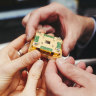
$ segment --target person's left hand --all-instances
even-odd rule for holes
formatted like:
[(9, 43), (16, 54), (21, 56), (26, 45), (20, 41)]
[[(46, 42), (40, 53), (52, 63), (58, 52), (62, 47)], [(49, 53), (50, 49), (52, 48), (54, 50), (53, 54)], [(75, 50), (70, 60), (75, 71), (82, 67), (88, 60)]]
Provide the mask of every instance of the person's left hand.
[[(19, 57), (18, 52), (19, 49), (23, 54), (27, 53), (29, 45), (30, 44), (27, 44), (24, 46), (26, 40), (26, 36), (25, 35), (20, 37), (14, 41), (6, 48), (1, 51), (3, 55), (4, 54), (6, 55), (2, 56), (2, 60), (4, 60), (0, 63), (2, 64), (7, 62), (7, 64), (10, 60), (10, 63), (12, 59), (13, 60)], [(8, 79), (12, 80), (11, 84), (10, 85), (7, 90), (2, 93), (4, 93), (3, 96), (5, 96), (10, 93), (11, 93), (10, 96), (14, 96), (14, 95), (18, 96), (22, 91), (25, 87), (27, 78), (27, 72), (29, 71), (24, 70), (24, 72), (23, 70), (21, 74), (21, 72), (17, 72), (14, 76), (14, 77)], [(44, 61), (44, 66), (43, 70), (42, 75), (39, 80), (38, 85), (37, 87), (39, 88), (36, 93), (37, 93), (38, 96), (41, 96), (39, 95), (45, 96), (46, 94), (45, 78), (44, 76), (46, 65), (47, 64), (46, 59), (42, 61)], [(38, 28), (38, 30), (43, 30), (41, 31), (45, 33), (46, 31), (50, 33), (51, 32), (53, 33), (54, 31), (54, 30), (51, 26), (47, 25), (41, 26), (43, 25), (39, 25)], [(28, 69), (26, 70), (29, 70), (32, 65), (31, 65), (27, 67)], [(38, 58), (38, 54), (39, 53), (35, 54)], [(5, 59), (4, 56), (8, 57)], [(34, 60), (35, 62), (35, 58), (34, 56)], [(8, 84), (9, 84), (7, 80), (6, 80)], [(7, 86), (5, 83), (5, 87)], [(28, 61), (30, 59), (29, 57)], [(48, 34), (51, 35), (52, 35), (52, 34)], [(8, 53), (5, 52), (7, 51)], [(40, 53), (39, 56), (40, 58)], [(19, 42), (20, 41), (22, 42)], [(15, 48), (16, 47), (18, 48)]]
[[(24, 70), (20, 76), (21, 76), (21, 77), (17, 86), (10, 94), (9, 90), (8, 88), (7, 93), (9, 93), (9, 95), (7, 96), (20, 96), (18, 95), (23, 96), (34, 96), (36, 95), (37, 96), (46, 96), (47, 92), (45, 82), (45, 76), (44, 75), (47, 62), (46, 59), (43, 59), (43, 63), (41, 60), (39, 60), (34, 64), (30, 68), (29, 72), (26, 70)], [(10, 85), (13, 87), (14, 87), (14, 82)], [(41, 66), (37, 65), (39, 64), (43, 64)], [(43, 70), (41, 70), (42, 68), (43, 66)], [(32, 95), (34, 94), (32, 93), (36, 94), (34, 95)], [(2, 95), (5, 96), (5, 95), (6, 94)], [(23, 95), (26, 94), (28, 95)], [(41, 73), (42, 71), (42, 75)], [(26, 88), (27, 87), (29, 88)]]
[[(22, 73), (19, 71), (26, 67), (33, 64), (34, 62), (38, 60), (41, 56), (40, 52), (39, 52), (35, 50), (31, 52), (27, 53), (26, 53), (28, 49), (28, 44), (25, 45), (26, 41), (26, 36), (25, 34), (21, 36), (12, 42), (6, 47), (4, 49), (0, 50), (0, 60), (1, 58), (0, 65), (0, 96), (6, 96), (16, 88), (19, 82), (20, 78), (20, 74)], [(23, 56), (22, 55), (20, 58), (20, 52), (22, 52), (21, 56), (22, 54)], [(19, 55), (18, 52), (18, 51), (19, 51)], [(22, 51), (20, 51), (18, 50), (20, 50)], [(24, 53), (25, 55), (23, 55)]]
[[(17, 87), (15, 91), (14, 91), (10, 94), (7, 96), (46, 96), (45, 93), (45, 92), (42, 88), (38, 89), (40, 88), (37, 88), (37, 84), (41, 75), (41, 74), (43, 67), (44, 64), (42, 60), (39, 60), (33, 64), (29, 72), (27, 82), (24, 86), (22, 83)], [(38, 94), (37, 92), (38, 90)]]

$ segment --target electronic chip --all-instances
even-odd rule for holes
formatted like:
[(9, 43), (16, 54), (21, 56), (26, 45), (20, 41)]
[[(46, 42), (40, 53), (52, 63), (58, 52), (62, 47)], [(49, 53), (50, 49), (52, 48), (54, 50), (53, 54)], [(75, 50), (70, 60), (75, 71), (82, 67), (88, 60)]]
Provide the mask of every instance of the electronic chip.
[(45, 34), (41, 32), (37, 31), (34, 39), (32, 40), (31, 41), (29, 49), (29, 52), (33, 50), (37, 50), (36, 49), (40, 51), (43, 57), (50, 59), (54, 58), (58, 58), (62, 56), (62, 48), (61, 47), (62, 43), (62, 39), (58, 37), (51, 36), (47, 34)]

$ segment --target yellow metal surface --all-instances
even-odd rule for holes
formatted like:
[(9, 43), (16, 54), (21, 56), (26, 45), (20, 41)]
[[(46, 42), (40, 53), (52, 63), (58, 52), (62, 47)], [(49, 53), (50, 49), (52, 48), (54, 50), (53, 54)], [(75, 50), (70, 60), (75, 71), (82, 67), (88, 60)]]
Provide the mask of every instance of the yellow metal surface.
[(34, 39), (32, 40), (31, 41), (29, 49), (29, 52), (36, 49), (40, 51), (43, 57), (50, 59), (54, 58), (58, 58), (62, 56), (62, 48), (61, 47), (62, 43), (62, 39), (58, 37), (54, 37), (40, 32), (38, 31), (37, 31)]

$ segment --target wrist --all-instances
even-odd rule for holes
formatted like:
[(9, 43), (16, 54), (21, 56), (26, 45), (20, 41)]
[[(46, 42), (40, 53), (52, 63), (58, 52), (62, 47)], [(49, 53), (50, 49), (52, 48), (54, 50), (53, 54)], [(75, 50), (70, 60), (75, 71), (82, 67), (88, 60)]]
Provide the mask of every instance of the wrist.
[(83, 21), (83, 25), (82, 23), (83, 27), (83, 31), (81, 32), (83, 32), (79, 40), (79, 43), (83, 45), (91, 38), (94, 28), (94, 20), (90, 17), (82, 17), (81, 15), (81, 17)]

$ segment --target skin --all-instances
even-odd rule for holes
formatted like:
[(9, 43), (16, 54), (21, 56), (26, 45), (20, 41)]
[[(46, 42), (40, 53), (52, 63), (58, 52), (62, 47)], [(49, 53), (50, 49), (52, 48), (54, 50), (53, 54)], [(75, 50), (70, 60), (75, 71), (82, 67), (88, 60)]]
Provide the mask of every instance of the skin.
[(30, 13), (26, 16), (25, 17), (22, 22), (23, 26), (24, 25), (26, 29), (27, 39), (27, 41), (29, 41), (34, 37), (36, 29), (37, 29), (37, 27), (40, 23), (53, 25), (53, 26), (56, 30), (56, 32), (55, 33), (60, 36), (60, 33), (63, 39), (63, 43), (62, 48), (63, 46), (63, 52), (64, 56), (67, 56), (69, 53), (74, 47), (77, 41), (79, 40), (79, 42), (83, 44), (87, 42), (91, 35), (93, 31), (94, 27), (94, 22), (92, 18), (80, 16), (73, 13), (68, 9), (62, 5), (57, 3), (54, 3), (50, 4), (44, 7), (42, 7)]
[[(35, 83), (35, 85), (33, 85), (34, 83), (31, 79), (30, 82), (30, 83), (28, 83), (29, 85), (29, 87), (27, 88), (26, 89), (27, 83), (26, 82), (28, 82), (28, 78), (27, 72), (29, 71), (30, 74), (31, 67), (33, 67), (33, 65), (28, 66), (27, 69), (28, 71), (24, 70), (22, 73), (22, 77), (24, 78), (20, 78), (20, 81), (17, 87), (16, 88), (9, 96), (20, 96), (18, 95), (23, 96), (27, 96), (25, 95), (30, 96), (36, 96), (34, 95), (39, 96), (46, 96), (47, 92), (45, 82), (45, 76), (44, 75), (47, 63), (48, 63), (48, 60), (47, 60), (43, 58), (42, 59), (44, 63), (43, 70), (42, 68), (42, 74), (38, 79), (37, 77), (35, 78), (39, 80), (36, 80), (39, 82)], [(50, 33), (54, 33), (55, 30), (50, 26), (48, 25), (43, 25), (45, 26), (39, 25), (37, 29), (38, 30), (42, 30), (43, 33), (47, 33), (45, 32), (49, 33), (52, 32)], [(34, 73), (34, 77), (38, 75), (37, 72), (40, 71), (41, 72), (40, 70), (34, 70), (34, 67), (33, 69), (35, 74)], [(35, 87), (34, 88), (32, 93), (32, 89), (31, 86)], [(55, 35), (52, 34), (48, 34), (53, 36)], [(32, 85), (30, 85), (30, 84), (32, 83)], [(28, 50), (28, 47), (27, 48)]]
[[(50, 60), (47, 66), (45, 74), (46, 82), (47, 86), (51, 93), (51, 96), (95, 96), (96, 94), (95, 90), (96, 86), (96, 76), (90, 73), (92, 73), (92, 68), (89, 66), (86, 70), (86, 71), (76, 66), (75, 66), (69, 62), (62, 58), (60, 58), (55, 61), (54, 60)], [(76, 83), (77, 85), (78, 83), (78, 85), (71, 87), (67, 86), (66, 83), (62, 81), (62, 78), (58, 75), (58, 71), (56, 70), (59, 70), (62, 75), (68, 79)], [(83, 64), (79, 65), (82, 66), (82, 65)], [(68, 58), (67, 59), (68, 61)]]
[[(38, 61), (34, 63), (29, 72), (27, 81), (25, 85), (21, 83), (22, 84), (18, 85), (19, 86), (15, 89), (17, 90), (15, 90), (10, 94), (8, 95), (11, 96), (45, 96), (45, 94), (43, 90), (44, 89), (40, 89), (42, 88), (36, 90), (37, 86), (37, 84), (41, 75), (41, 73), (43, 69), (44, 62), (42, 60), (38, 60)], [(36, 94), (38, 93), (39, 95)], [(37, 90), (38, 92), (36, 92)]]
[[(26, 43), (26, 36), (25, 34), (21, 36), (20, 37), (13, 41), (6, 47), (0, 51), (0, 57), (2, 60), (1, 62), (0, 60), (0, 64), (2, 67), (0, 69), (0, 96), (27, 96), (46, 96), (46, 92), (45, 79), (44, 75), (47, 62), (49, 62), (45, 59), (41, 60), (38, 60), (41, 56), (40, 52), (35, 50), (31, 52), (27, 53), (28, 52), (29, 44), (30, 43)], [(50, 26), (46, 25), (46, 28), (44, 24), (44, 26), (39, 25), (38, 28), (38, 30), (42, 29), (48, 32), (52, 32), (55, 30)], [(24, 55), (20, 57), (18, 54), (18, 52), (20, 49), (23, 54)], [(28, 68), (26, 72), (26, 70), (22, 71), (21, 70), (25, 68), (26, 67)], [(11, 70), (6, 70), (6, 69), (10, 69)], [(50, 34), (48, 35), (52, 35), (54, 34)], [(28, 67), (26, 66), (30, 66), (30, 68)], [(42, 75), (41, 77), (41, 73), (42, 71)], [(6, 60), (5, 58), (6, 56)]]
[[(26, 42), (26, 35), (24, 34), (12, 42), (6, 47), (0, 51), (0, 57), (2, 61), (0, 61), (0, 67), (0, 96), (47, 96), (45, 95), (49, 93), (46, 92), (45, 78), (44, 74), (45, 72), (46, 66), (48, 62), (46, 59), (38, 60), (41, 56), (40, 52), (39, 52), (35, 50), (31, 52), (27, 53), (28, 51), (29, 43), (25, 44)], [(47, 25), (47, 27), (43, 26), (37, 26), (39, 27), (38, 29), (42, 28), (45, 29), (50, 32), (55, 31), (51, 27)], [(83, 69), (89, 70), (90, 71), (85, 65), (84, 63), (79, 63), (77, 66)], [(74, 83), (68, 79), (64, 78), (63, 77), (64, 82), (69, 86), (72, 84)], [(69, 62), (73, 64), (74, 64), (75, 61), (74, 60), (71, 56), (67, 61), (65, 60), (66, 63)], [(21, 70), (28, 66), (31, 66), (29, 70), (28, 68), (29, 72), (27, 76), (27, 70), (21, 71)], [(20, 57), (18, 54), (18, 51), (21, 50), (23, 54), (24, 55)], [(76, 86), (79, 87), (81, 86), (77, 84)], [(51, 35), (53, 36), (53, 34), (48, 34)], [(10, 69), (11, 70), (6, 70), (6, 69)], [(60, 76), (62, 77), (61, 73)], [(42, 71), (42, 76), (41, 74)], [(22, 42), (19, 42), (20, 41)], [(91, 70), (92, 72), (92, 69)]]
[[(37, 83), (41, 75), (41, 73), (43, 68), (43, 64), (44, 64), (42, 60), (38, 60), (41, 56), (40, 52), (36, 51), (38, 50), (31, 51), (33, 52), (26, 53), (28, 49), (28, 44), (25, 45), (26, 41), (26, 35), (24, 34), (13, 41), (6, 47), (4, 49), (0, 50), (0, 59), (1, 57), (0, 66), (0, 96), (10, 96), (9, 94), (15, 90), (16, 88), (17, 90), (18, 85), (24, 81), (21, 82), (22, 78), (22, 75), (20, 70), (21, 70), (30, 65), (33, 65), (29, 72), (28, 77), (28, 79), (25, 87), (23, 87), (20, 89), (24, 89), (20, 92), (21, 95), (19, 96), (24, 96), (23, 94), (31, 94), (28, 96), (33, 96), (32, 94), (36, 95), (35, 90), (36, 92), (36, 89)], [(20, 57), (18, 54), (18, 50), (19, 50), (21, 49), (23, 54), (26, 54)], [(32, 89), (29, 88), (29, 81), (30, 82), (31, 82), (30, 84), (32, 85)], [(30, 90), (32, 92), (28, 92), (28, 87)], [(20, 88), (20, 87), (19, 86), (18, 91)], [(32, 83), (31, 81), (32, 79)], [(32, 91), (33, 89), (33, 93)]]

